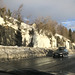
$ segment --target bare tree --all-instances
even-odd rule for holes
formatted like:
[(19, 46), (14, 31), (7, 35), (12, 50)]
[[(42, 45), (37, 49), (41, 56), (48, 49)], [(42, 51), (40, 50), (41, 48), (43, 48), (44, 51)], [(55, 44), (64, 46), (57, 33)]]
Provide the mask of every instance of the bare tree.
[(13, 14), (12, 12), (12, 17), (16, 18), (17, 20), (18, 16), (20, 16), (22, 20), (21, 10), (22, 11), (23, 4), (21, 4), (17, 10), (14, 10)]
[(56, 32), (55, 27), (57, 24), (57, 22), (52, 20), (50, 17), (44, 17), (46, 18), (42, 17), (40, 17), (36, 19), (35, 20), (34, 22), (36, 23), (36, 27), (39, 33), (41, 31), (42, 32), (46, 32), (44, 33), (48, 36), (50, 36), (52, 32), (54, 35)]
[(69, 36), (69, 32), (68, 29), (61, 24), (57, 26), (57, 28), (56, 32), (61, 35), (67, 38), (69, 38), (68, 34)]

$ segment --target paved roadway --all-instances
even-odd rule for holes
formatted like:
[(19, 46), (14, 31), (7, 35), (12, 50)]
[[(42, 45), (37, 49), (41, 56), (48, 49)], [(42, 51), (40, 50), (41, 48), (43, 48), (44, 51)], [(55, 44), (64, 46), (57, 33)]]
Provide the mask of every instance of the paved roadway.
[(45, 57), (30, 59), (21, 60), (15, 61), (17, 60), (13, 61), (5, 62), (0, 62), (0, 70), (9, 71), (16, 70), (21, 69), (19, 70), (29, 68), (41, 71), (51, 73), (58, 75), (75, 75), (75, 55), (69, 55), (69, 57), (63, 58), (59, 58)]

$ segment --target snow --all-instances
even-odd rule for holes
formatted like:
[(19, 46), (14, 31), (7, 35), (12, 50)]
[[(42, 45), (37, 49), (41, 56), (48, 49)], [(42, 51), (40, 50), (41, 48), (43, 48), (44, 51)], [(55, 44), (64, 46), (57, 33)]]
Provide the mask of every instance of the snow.
[(38, 34), (37, 31), (36, 31), (33, 37), (34, 47), (47, 48), (51, 47), (50, 42), (50, 40), (46, 35)]
[(28, 30), (24, 32), (22, 32), (22, 43), (23, 45), (26, 41), (26, 46), (28, 46), (28, 44), (29, 44), (31, 40), (31, 36), (29, 35), (29, 31)]
[(52, 46), (50, 47), (54, 47), (52, 48), (57, 47), (57, 41), (53, 35), (52, 38), (51, 41), (52, 39), (52, 45), (51, 43)]
[(70, 47), (69, 43), (70, 42), (66, 41), (66, 48), (69, 49)]
[(0, 25), (5, 23), (3, 18), (0, 17)]
[(58, 36), (61, 40), (64, 39), (66, 41), (63, 41), (64, 45), (64, 48), (65, 46), (68, 50), (70, 47), (70, 45), (71, 41), (63, 36), (56, 33), (55, 36), (57, 37)]
[(25, 29), (29, 29), (30, 31), (31, 27), (30, 25), (29, 27), (29, 25), (22, 22), (20, 28), (24, 30)]
[(13, 24), (9, 22), (8, 21), (7, 26), (14, 28), (16, 30), (18, 30), (18, 28), (17, 24), (13, 25)]
[(75, 47), (75, 43), (71, 43), (74, 45)]
[(32, 27), (27, 24), (26, 24), (22, 22), (20, 27), (22, 36), (22, 43), (23, 45), (26, 41), (26, 46), (28, 46), (28, 45), (31, 41), (32, 36), (29, 35), (29, 31), (32, 30)]
[(63, 36), (56, 33), (55, 36), (61, 37), (60, 38), (61, 40)]

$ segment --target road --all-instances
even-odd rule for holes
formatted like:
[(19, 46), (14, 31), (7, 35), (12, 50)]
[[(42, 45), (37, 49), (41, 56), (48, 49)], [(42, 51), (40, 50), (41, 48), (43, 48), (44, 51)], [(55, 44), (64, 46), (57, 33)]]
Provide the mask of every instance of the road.
[(0, 70), (9, 71), (21, 69), (19, 70), (24, 69), (28, 68), (27, 69), (29, 68), (34, 69), (40, 71), (51, 73), (58, 75), (75, 75), (75, 56), (73, 55), (69, 55), (69, 57), (63, 58), (59, 58), (45, 57), (38, 58), (24, 59), (26, 60), (22, 59), (17, 61), (15, 60), (16, 61), (11, 61), (7, 62), (9, 61), (5, 62), (0, 62)]

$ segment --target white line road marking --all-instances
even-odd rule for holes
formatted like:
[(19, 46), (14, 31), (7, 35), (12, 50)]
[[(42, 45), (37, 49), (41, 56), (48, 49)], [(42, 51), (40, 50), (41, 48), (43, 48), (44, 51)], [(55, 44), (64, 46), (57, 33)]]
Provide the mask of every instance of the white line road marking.
[(42, 64), (38, 64), (38, 66), (42, 66), (48, 64), (56, 62), (54, 61), (50, 62), (46, 62)]

